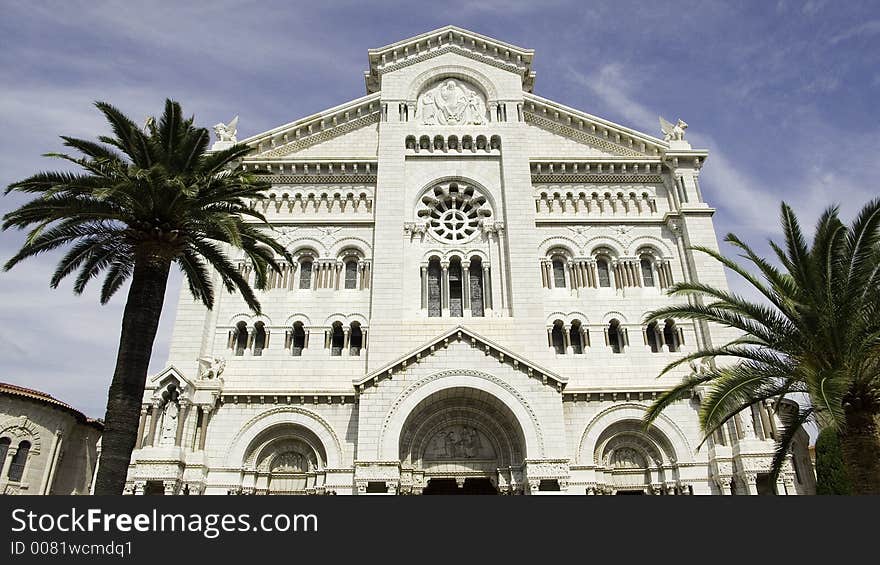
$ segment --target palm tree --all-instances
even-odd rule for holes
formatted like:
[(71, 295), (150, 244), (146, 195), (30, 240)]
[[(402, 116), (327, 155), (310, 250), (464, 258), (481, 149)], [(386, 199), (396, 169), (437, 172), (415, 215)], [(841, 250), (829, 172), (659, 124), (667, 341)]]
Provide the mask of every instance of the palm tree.
[[(781, 210), (785, 247), (770, 242), (781, 269), (761, 257), (732, 233), (726, 238), (759, 275), (711, 249), (696, 247), (739, 275), (764, 298), (765, 303), (751, 302), (736, 294), (694, 282), (677, 283), (669, 294), (690, 297), (689, 303), (662, 308), (647, 314), (647, 322), (669, 318), (689, 319), (719, 324), (741, 331), (743, 336), (723, 345), (709, 347), (667, 365), (662, 374), (681, 364), (700, 359), (708, 362), (708, 370), (688, 376), (679, 385), (658, 397), (645, 416), (646, 423), (653, 421), (668, 405), (691, 396), (698, 388), (706, 390), (698, 416), (706, 438), (740, 411), (757, 402), (797, 393), (807, 395), (811, 404), (788, 414), (780, 411), (781, 427), (770, 477), (774, 482), (799, 427), (809, 421), (838, 431), (847, 474), (854, 494), (880, 494), (880, 437), (877, 418), (880, 413), (880, 198), (868, 203), (848, 227), (839, 219), (837, 206), (828, 208), (819, 219), (811, 246), (806, 241), (794, 212), (783, 202)], [(716, 364), (716, 359), (729, 361)]]
[(32, 228), (22, 247), (4, 266), (5, 271), (27, 258), (69, 245), (49, 282), (55, 289), (64, 278), (78, 271), (73, 290), (80, 295), (90, 280), (105, 274), (99, 300), (104, 304), (131, 278), (123, 319), (116, 365), (108, 396), (100, 462), (95, 489), (96, 494), (121, 494), (136, 439), (139, 415), (149, 362), (163, 304), (170, 267), (175, 262), (183, 272), (192, 295), (211, 309), (218, 280), (230, 292), (238, 291), (251, 309), (258, 313), (261, 307), (251, 287), (227, 256), (226, 248), (240, 248), (254, 265), (256, 288), (265, 288), (268, 269), (279, 270), (276, 253), (289, 259), (289, 253), (256, 223), (267, 220), (249, 205), (268, 185), (257, 177), (260, 171), (245, 171), (236, 164), (251, 148), (240, 144), (215, 153), (208, 152), (209, 131), (193, 126), (194, 118), (184, 119), (179, 103), (166, 99), (164, 114), (159, 121), (151, 117), (142, 129), (113, 106), (100, 101), (95, 104), (109, 122), (114, 136), (100, 136), (96, 142), (62, 136), (65, 145), (82, 155), (47, 154), (76, 164), (83, 172), (43, 172), (10, 185), (5, 192), (15, 191), (37, 195), (32, 200), (4, 216), (2, 230)]

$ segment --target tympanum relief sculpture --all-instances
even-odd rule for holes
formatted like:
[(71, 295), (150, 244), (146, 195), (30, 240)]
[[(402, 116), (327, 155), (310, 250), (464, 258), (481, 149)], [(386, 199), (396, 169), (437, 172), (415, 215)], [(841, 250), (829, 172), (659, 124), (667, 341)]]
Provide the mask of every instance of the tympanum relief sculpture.
[(448, 79), (421, 94), (418, 100), (417, 108), (419, 121), (424, 125), (479, 125), (487, 122), (486, 103), (481, 95), (456, 79)]
[(488, 439), (474, 427), (466, 425), (456, 425), (444, 429), (435, 435), (430, 441), (424, 455), (424, 460), (452, 460), (475, 459), (495, 459), (495, 453)]

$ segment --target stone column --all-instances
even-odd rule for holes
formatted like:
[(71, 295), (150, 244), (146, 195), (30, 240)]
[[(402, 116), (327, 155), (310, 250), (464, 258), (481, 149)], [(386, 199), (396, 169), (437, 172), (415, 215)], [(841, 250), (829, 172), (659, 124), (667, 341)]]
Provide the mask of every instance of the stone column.
[(744, 482), (746, 486), (747, 492), (750, 495), (756, 495), (758, 494), (756, 482), (757, 478), (757, 473), (751, 472), (747, 472), (743, 474)]
[(548, 346), (552, 349), (554, 349), (554, 346), (552, 336), (553, 327), (552, 326), (547, 328), (548, 344)]
[(180, 448), (186, 421), (188, 417), (190, 409), (190, 402), (182, 399), (179, 403), (180, 411), (178, 418), (178, 424), (176, 432), (175, 441), (174, 445)]
[(428, 294), (428, 286), (427, 282), (428, 276), (428, 268), (426, 265), (422, 265), (420, 269), (421, 273), (421, 310), (427, 310)]
[(441, 315), (444, 317), (449, 317), (450, 310), (449, 305), (450, 294), (449, 293), (449, 279), (448, 274), (449, 262), (445, 261), (441, 263), (442, 272), (441, 277)]
[(463, 260), (461, 267), (462, 287), (462, 313), (463, 317), (471, 317), (470, 308), (470, 262), (465, 263)]
[(147, 436), (143, 442), (144, 446), (150, 446), (154, 445), (157, 422), (161, 413), (159, 403), (157, 402), (152, 404), (149, 431)]
[(342, 355), (345, 356), (349, 356), (350, 352), (350, 328), (351, 327), (347, 326), (343, 328), (344, 337)]
[(11, 464), (12, 461), (18, 449), (17, 445), (10, 444), (10, 445), (7, 451), (6, 458), (4, 461), (0, 462), (0, 468), (3, 468), (0, 471), (0, 481), (6, 482)]
[(483, 265), (483, 279), (482, 283), (483, 287), (483, 291), (484, 309), (487, 317), (493, 308), (492, 287), (490, 278), (491, 272), (488, 265)]
[(572, 348), (570, 333), (571, 327), (570, 323), (563, 326), (563, 338), (565, 349), (565, 354), (573, 354), (573, 346)]
[(146, 423), (146, 418), (148, 410), (148, 406), (142, 405), (140, 412), (139, 425), (138, 424), (137, 438), (135, 447), (140, 449), (143, 445), (144, 436), (143, 436)]
[(202, 405), (202, 414), (201, 431), (199, 441), (199, 450), (204, 452), (206, 441), (206, 434), (208, 426), (208, 422), (212, 409), (212, 405)]

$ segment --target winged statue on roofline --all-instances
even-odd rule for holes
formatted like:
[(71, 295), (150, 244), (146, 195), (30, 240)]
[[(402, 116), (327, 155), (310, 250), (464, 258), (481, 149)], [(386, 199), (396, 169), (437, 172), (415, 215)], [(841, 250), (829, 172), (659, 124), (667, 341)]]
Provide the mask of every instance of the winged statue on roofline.
[(661, 115), (659, 118), (661, 129), (664, 134), (664, 141), (680, 141), (684, 140), (685, 130), (688, 126), (688, 124), (679, 118), (677, 123), (673, 124), (666, 120)]
[(237, 142), (236, 133), (237, 135), (237, 125), (239, 118), (238, 114), (228, 124), (220, 123), (216, 124), (213, 129), (217, 137), (217, 140), (221, 142)]

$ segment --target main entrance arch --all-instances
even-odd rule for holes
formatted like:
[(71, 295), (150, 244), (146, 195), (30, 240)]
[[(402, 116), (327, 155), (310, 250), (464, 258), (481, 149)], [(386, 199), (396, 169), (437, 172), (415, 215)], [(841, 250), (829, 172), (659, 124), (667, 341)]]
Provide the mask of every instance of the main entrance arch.
[(517, 491), (521, 485), (526, 442), (522, 427), (511, 409), (494, 395), (475, 388), (460, 386), (433, 392), (419, 402), (409, 413), (402, 427), (398, 444), (399, 459), (401, 463), (401, 486), (416, 494), (488, 494)]

